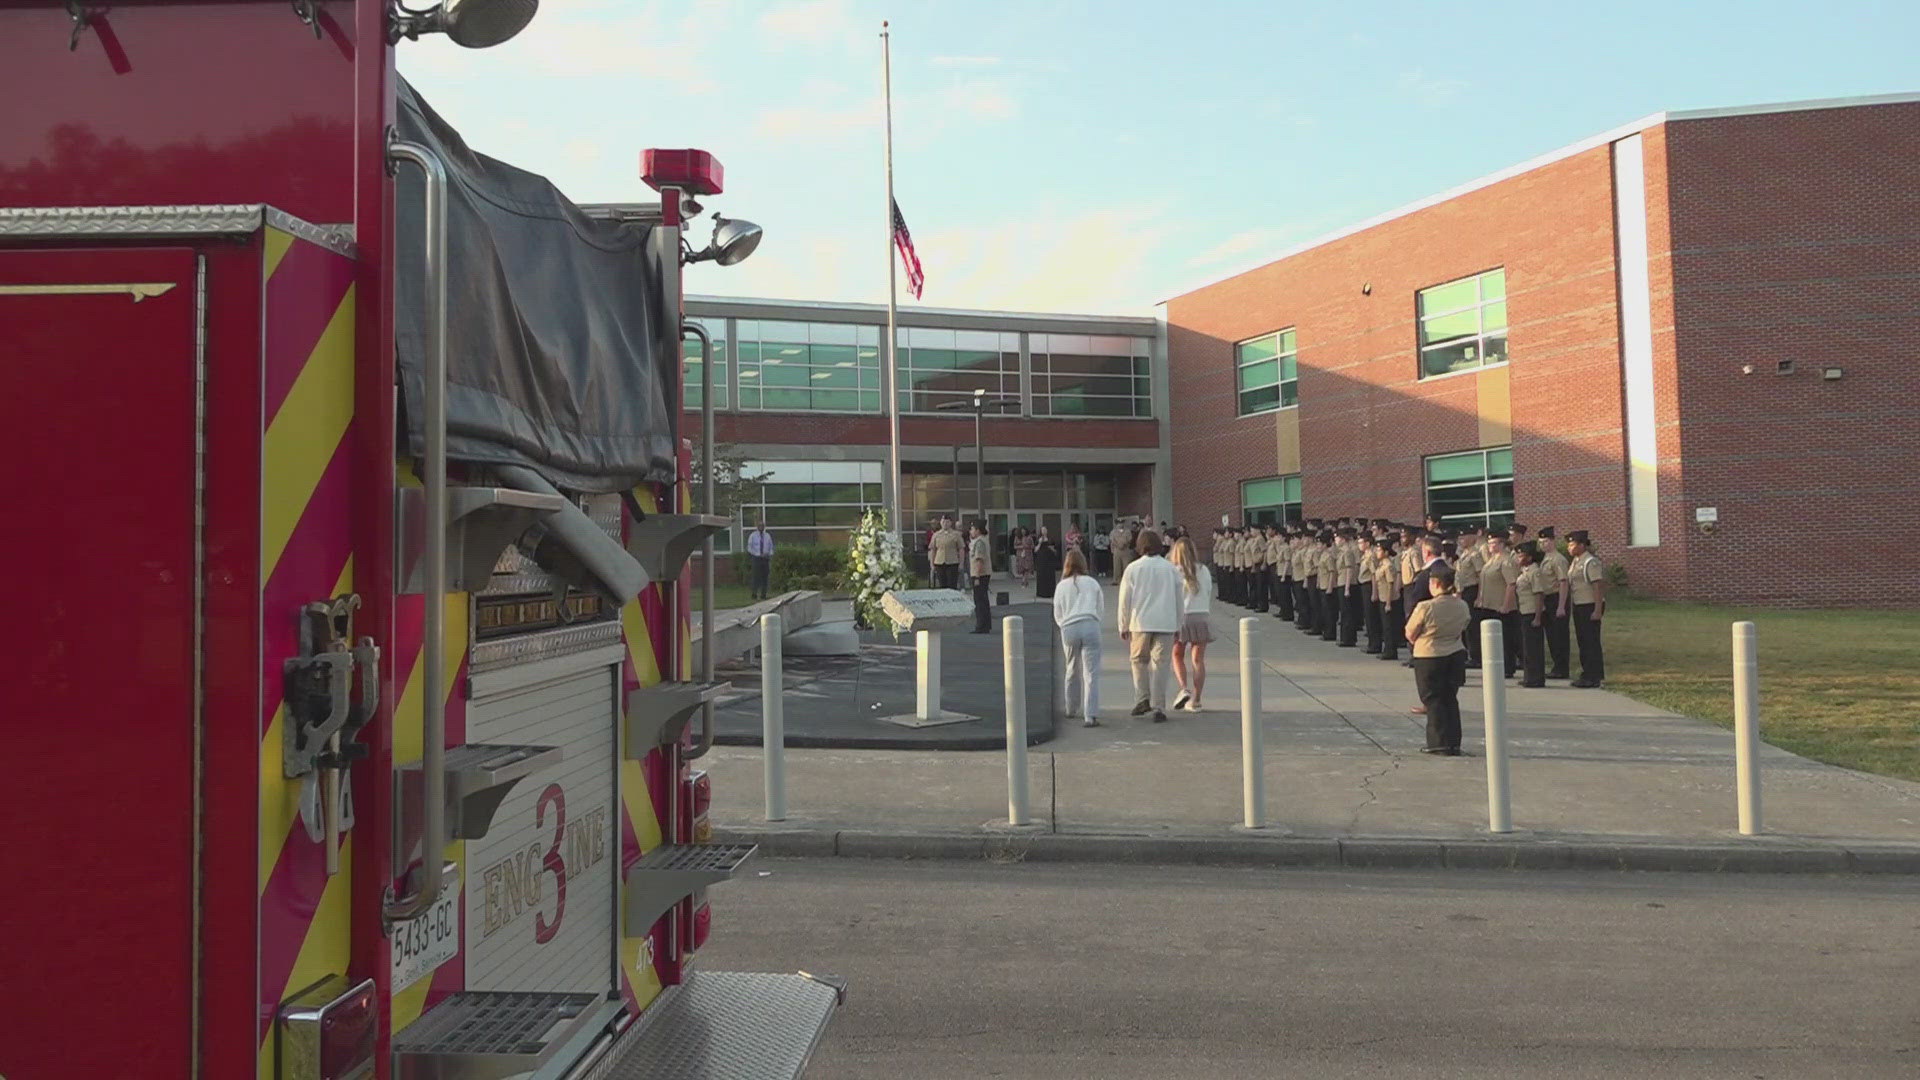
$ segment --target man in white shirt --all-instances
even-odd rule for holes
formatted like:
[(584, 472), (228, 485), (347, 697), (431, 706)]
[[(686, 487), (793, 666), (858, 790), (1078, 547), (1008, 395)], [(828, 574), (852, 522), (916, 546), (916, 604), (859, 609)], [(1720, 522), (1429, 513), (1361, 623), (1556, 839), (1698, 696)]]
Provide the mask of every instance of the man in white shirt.
[(1131, 715), (1151, 713), (1153, 723), (1165, 722), (1170, 677), (1172, 644), (1185, 612), (1184, 584), (1178, 570), (1165, 558), (1159, 535), (1148, 528), (1140, 533), (1137, 546), (1142, 556), (1127, 565), (1120, 582), (1117, 623), (1123, 641), (1128, 643), (1136, 702)]
[(747, 545), (752, 571), (751, 590), (753, 599), (764, 599), (768, 596), (771, 558), (774, 548), (774, 541), (761, 519), (747, 538)]
[(989, 579), (991, 571), (991, 547), (983, 525), (976, 521), (970, 528), (971, 540), (969, 546), (969, 572), (975, 605), (975, 625), (971, 633), (986, 634), (991, 632), (991, 612), (989, 604)]

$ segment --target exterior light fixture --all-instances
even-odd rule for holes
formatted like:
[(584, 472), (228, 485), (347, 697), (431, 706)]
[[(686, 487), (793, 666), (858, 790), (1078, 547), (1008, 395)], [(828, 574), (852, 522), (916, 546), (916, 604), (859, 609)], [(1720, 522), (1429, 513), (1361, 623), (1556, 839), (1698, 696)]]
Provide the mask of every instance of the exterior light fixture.
[(516, 36), (528, 25), (537, 12), (539, 0), (448, 0), (423, 11), (410, 10), (395, 0), (389, 10), (389, 40), (394, 43), (403, 37), (415, 41), (421, 34), (444, 33), (456, 44), (473, 49), (487, 48), (504, 43)]
[(714, 217), (714, 229), (712, 238), (707, 248), (701, 251), (687, 253), (685, 262), (713, 261), (722, 266), (731, 266), (743, 261), (757, 249), (762, 237), (762, 227), (748, 221), (725, 218), (716, 213)]
[(1828, 367), (1823, 369), (1822, 376), (1824, 380), (1835, 381), (1842, 379), (1844, 375), (1844, 370), (1839, 367)]

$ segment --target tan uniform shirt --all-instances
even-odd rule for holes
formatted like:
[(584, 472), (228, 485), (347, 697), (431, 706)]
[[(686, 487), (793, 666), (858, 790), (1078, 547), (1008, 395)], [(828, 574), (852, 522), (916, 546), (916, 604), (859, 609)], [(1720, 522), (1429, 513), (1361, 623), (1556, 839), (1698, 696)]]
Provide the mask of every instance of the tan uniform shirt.
[(1572, 561), (1569, 568), (1568, 577), (1570, 585), (1570, 602), (1575, 605), (1596, 603), (1594, 584), (1605, 580), (1605, 571), (1599, 560), (1588, 551)]
[(1412, 646), (1412, 655), (1417, 658), (1446, 656), (1465, 650), (1462, 636), (1472, 623), (1471, 611), (1467, 604), (1456, 595), (1451, 594), (1422, 601), (1413, 608), (1406, 625), (1406, 635)]
[(1399, 555), (1399, 584), (1402, 590), (1411, 585), (1420, 568), (1419, 553), (1419, 543), (1417, 540)]
[(1287, 571), (1286, 564), (1286, 556), (1287, 550), (1285, 537), (1276, 534), (1267, 540), (1267, 556), (1269, 565), (1273, 567), (1277, 573), (1284, 575)]
[(935, 565), (956, 565), (961, 561), (966, 540), (959, 531), (951, 529), (941, 529), (934, 533), (929, 544), (930, 562)]
[(1380, 558), (1377, 576), (1378, 591), (1375, 598), (1387, 603), (1398, 603), (1398, 596), (1400, 588), (1399, 575), (1399, 558), (1394, 555), (1383, 554)]
[(1335, 547), (1329, 545), (1321, 547), (1316, 557), (1316, 567), (1321, 588), (1328, 590), (1337, 587), (1338, 557)]
[(1496, 556), (1490, 554), (1484, 557), (1479, 577), (1480, 590), (1477, 598), (1478, 606), (1504, 614), (1516, 609), (1506, 604), (1507, 587), (1517, 582), (1519, 571), (1518, 560), (1510, 553), (1504, 552)]
[(1480, 576), (1486, 558), (1486, 552), (1483, 545), (1476, 545), (1470, 549), (1460, 552), (1455, 565), (1456, 587), (1463, 592), (1470, 587), (1478, 588)]
[(1558, 611), (1558, 594), (1562, 585), (1567, 582), (1569, 565), (1567, 558), (1556, 549), (1549, 547), (1544, 550), (1539, 563), (1541, 586), (1540, 591), (1548, 596), (1549, 611)]
[(1249, 556), (1251, 568), (1257, 570), (1263, 570), (1267, 564), (1267, 546), (1266, 539), (1263, 533), (1256, 533), (1248, 537)]
[(1357, 585), (1358, 553), (1357, 546), (1349, 542), (1341, 541), (1335, 547), (1336, 585), (1343, 588), (1348, 588)]
[(1544, 576), (1544, 568), (1539, 562), (1521, 568), (1516, 579), (1517, 599), (1517, 609), (1521, 614), (1531, 616), (1541, 611)]
[(1240, 548), (1240, 540), (1238, 536), (1231, 534), (1224, 538), (1224, 545), (1226, 553), (1226, 568), (1239, 570)]

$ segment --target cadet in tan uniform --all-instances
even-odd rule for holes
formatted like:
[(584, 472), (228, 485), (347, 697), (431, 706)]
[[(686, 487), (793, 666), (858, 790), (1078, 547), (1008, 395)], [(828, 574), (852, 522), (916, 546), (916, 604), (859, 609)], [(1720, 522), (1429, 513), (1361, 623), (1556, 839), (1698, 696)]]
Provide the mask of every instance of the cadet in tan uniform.
[(1521, 639), (1522, 687), (1537, 688), (1546, 687), (1545, 644), (1543, 613), (1548, 601), (1542, 586), (1543, 573), (1538, 546), (1530, 541), (1516, 545), (1513, 553), (1519, 568), (1514, 588)]
[(1361, 560), (1357, 531), (1351, 525), (1339, 529), (1336, 548), (1337, 580), (1341, 593), (1340, 622), (1338, 637), (1339, 648), (1357, 647), (1361, 623), (1364, 614), (1361, 603), (1360, 578), (1359, 570)]
[(1377, 552), (1374, 534), (1370, 528), (1359, 532), (1358, 539), (1359, 560), (1357, 569), (1362, 616), (1361, 623), (1365, 633), (1364, 653), (1376, 655), (1381, 651), (1383, 626), (1375, 596), (1375, 584), (1377, 573)]
[(1469, 526), (1462, 529), (1459, 536), (1457, 554), (1453, 561), (1455, 566), (1457, 593), (1474, 614), (1474, 622), (1467, 640), (1468, 664), (1469, 670), (1480, 668), (1483, 662), (1480, 653), (1479, 624), (1482, 618), (1478, 595), (1481, 571), (1487, 554), (1480, 542), (1480, 529), (1476, 526)]
[(1576, 688), (1597, 688), (1604, 683), (1604, 662), (1601, 638), (1601, 623), (1605, 610), (1607, 583), (1605, 569), (1591, 551), (1588, 533), (1584, 529), (1569, 532), (1567, 539), (1572, 558), (1568, 572), (1567, 596), (1572, 614), (1572, 629), (1578, 644), (1581, 670), (1579, 679), (1570, 684)]
[(1397, 660), (1400, 646), (1403, 641), (1403, 612), (1401, 606), (1400, 563), (1394, 538), (1390, 534), (1379, 540), (1376, 546), (1375, 584), (1376, 606), (1379, 610), (1382, 627), (1382, 644), (1378, 658), (1384, 660)]
[(1267, 540), (1270, 534), (1271, 524), (1252, 527), (1249, 534), (1251, 557), (1252, 593), (1249, 609), (1257, 614), (1265, 614), (1269, 606), (1269, 568)]
[(1538, 532), (1542, 586), (1541, 591), (1548, 598), (1542, 614), (1549, 661), (1547, 679), (1564, 680), (1569, 679), (1570, 629), (1571, 625), (1570, 614), (1564, 605), (1569, 561), (1557, 548), (1555, 527), (1543, 525)]
[(1294, 606), (1291, 539), (1292, 527), (1288, 525), (1278, 528), (1270, 544), (1270, 559), (1273, 569), (1276, 606), (1276, 617), (1285, 621), (1292, 621), (1295, 610)]
[(1330, 528), (1321, 533), (1321, 547), (1316, 557), (1316, 566), (1321, 584), (1322, 600), (1319, 629), (1321, 639), (1327, 641), (1337, 641), (1342, 595), (1339, 590), (1340, 561), (1336, 548), (1337, 534)]
[(1504, 677), (1511, 678), (1517, 672), (1520, 646), (1516, 596), (1519, 567), (1506, 548), (1506, 538), (1495, 531), (1487, 536), (1481, 561), (1479, 597), (1474, 633), (1477, 641), (1480, 622), (1493, 621), (1501, 623), (1503, 656), (1482, 658), (1488, 668), (1498, 659)]
[(1311, 567), (1307, 558), (1311, 544), (1306, 529), (1304, 525), (1297, 529), (1291, 545), (1290, 558), (1295, 586), (1294, 626), (1304, 632), (1312, 624), (1310, 584)]
[(933, 572), (935, 588), (960, 589), (960, 570), (967, 539), (954, 526), (950, 517), (941, 516), (939, 528), (929, 538), (928, 549), (929, 561)]

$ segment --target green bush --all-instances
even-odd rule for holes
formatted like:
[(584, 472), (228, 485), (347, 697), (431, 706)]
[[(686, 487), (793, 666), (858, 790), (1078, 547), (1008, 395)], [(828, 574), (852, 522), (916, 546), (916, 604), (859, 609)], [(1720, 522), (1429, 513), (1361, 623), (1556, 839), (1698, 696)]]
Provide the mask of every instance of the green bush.
[[(774, 591), (787, 591), (793, 589), (837, 589), (842, 586), (847, 571), (848, 551), (835, 547), (815, 547), (783, 546), (775, 548), (770, 569), (770, 585)], [(824, 580), (826, 584), (801, 584), (801, 580), (810, 581)]]
[(1627, 587), (1628, 581), (1627, 569), (1622, 563), (1614, 563), (1607, 567), (1607, 579), (1610, 588), (1623, 589)]

